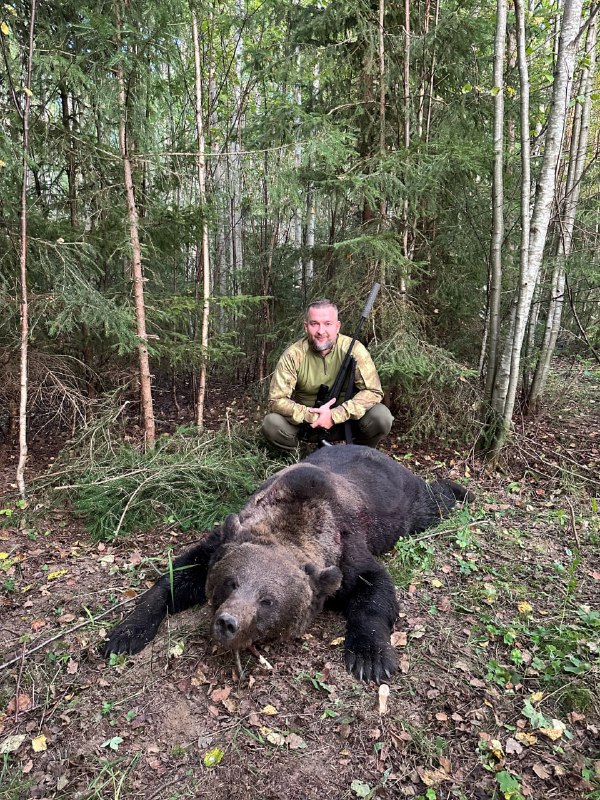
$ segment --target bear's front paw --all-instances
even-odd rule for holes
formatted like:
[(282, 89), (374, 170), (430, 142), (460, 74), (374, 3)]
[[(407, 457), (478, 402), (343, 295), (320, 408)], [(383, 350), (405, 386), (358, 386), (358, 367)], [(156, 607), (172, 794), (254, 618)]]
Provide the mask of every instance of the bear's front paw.
[(128, 654), (132, 655), (141, 651), (153, 637), (155, 632), (148, 628), (147, 624), (139, 623), (138, 624), (125, 621), (110, 632), (108, 640), (102, 647), (103, 656), (108, 657), (112, 654)]
[(396, 656), (389, 642), (384, 639), (355, 640), (350, 641), (346, 638), (345, 663), (347, 670), (358, 679), (367, 682), (373, 681), (378, 684), (385, 682), (396, 672), (397, 666)]

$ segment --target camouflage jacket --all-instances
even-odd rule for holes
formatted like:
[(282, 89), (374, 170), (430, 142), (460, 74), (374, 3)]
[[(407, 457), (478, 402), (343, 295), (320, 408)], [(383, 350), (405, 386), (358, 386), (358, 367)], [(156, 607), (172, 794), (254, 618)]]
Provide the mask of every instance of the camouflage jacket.
[[(282, 415), (294, 424), (309, 423), (316, 421), (317, 415), (308, 411), (314, 404), (320, 384), (332, 385), (352, 340), (349, 336), (338, 334), (334, 349), (324, 357), (312, 350), (306, 337), (296, 342), (286, 349), (278, 361), (270, 383), (268, 410)], [(382, 400), (383, 394), (380, 381), (373, 361), (367, 349), (357, 340), (351, 353), (356, 362), (355, 377), (356, 395), (338, 405), (339, 397), (332, 412), (332, 420), (336, 424), (359, 419), (371, 408)]]

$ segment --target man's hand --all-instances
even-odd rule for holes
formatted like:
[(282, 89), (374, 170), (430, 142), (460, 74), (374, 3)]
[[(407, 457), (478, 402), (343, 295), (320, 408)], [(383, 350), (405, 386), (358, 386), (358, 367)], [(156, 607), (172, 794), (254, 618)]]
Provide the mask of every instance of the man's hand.
[(317, 408), (309, 408), (310, 412), (318, 415), (318, 418), (315, 422), (311, 423), (311, 428), (322, 428), (328, 430), (335, 424), (331, 417), (331, 406), (336, 402), (336, 398), (333, 398), (323, 405)]

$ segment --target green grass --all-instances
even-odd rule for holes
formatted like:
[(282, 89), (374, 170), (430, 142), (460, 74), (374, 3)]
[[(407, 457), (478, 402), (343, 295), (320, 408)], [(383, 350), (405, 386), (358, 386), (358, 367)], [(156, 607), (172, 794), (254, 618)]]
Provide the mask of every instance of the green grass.
[(259, 484), (268, 476), (286, 464), (284, 459), (276, 460), (255, 440), (237, 432), (223, 432), (200, 435), (195, 429), (183, 429), (170, 436), (161, 436), (152, 451), (145, 451), (120, 441), (109, 448), (101, 438), (98, 447), (90, 449), (82, 447), (61, 456), (61, 479), (68, 473), (69, 483), (58, 487), (59, 491), (68, 493), (74, 508), (94, 537), (99, 540), (110, 540), (121, 534), (163, 526), (173, 526), (183, 530), (207, 530), (231, 512), (239, 509)]

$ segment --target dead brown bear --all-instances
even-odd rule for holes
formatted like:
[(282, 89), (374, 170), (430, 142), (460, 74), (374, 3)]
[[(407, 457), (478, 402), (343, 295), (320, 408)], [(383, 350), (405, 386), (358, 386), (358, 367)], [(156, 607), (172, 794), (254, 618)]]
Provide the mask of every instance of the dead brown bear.
[(134, 611), (111, 632), (104, 653), (137, 653), (153, 638), (167, 612), (171, 614), (207, 601), (213, 606), (212, 636), (224, 646), (237, 652), (258, 642), (302, 634), (328, 598), (346, 616), (345, 660), (347, 669), (361, 680), (382, 682), (396, 670), (396, 660), (389, 640), (399, 610), (391, 577), (374, 557), (391, 549), (399, 538), (425, 529), (450, 511), (457, 501), (465, 500), (466, 489), (448, 480), (429, 484), (388, 456), (367, 447), (348, 445), (322, 448), (298, 464), (285, 468), (266, 481), (249, 499), (239, 514), (233, 514), (175, 561), (171, 575), (164, 575), (139, 601)]

